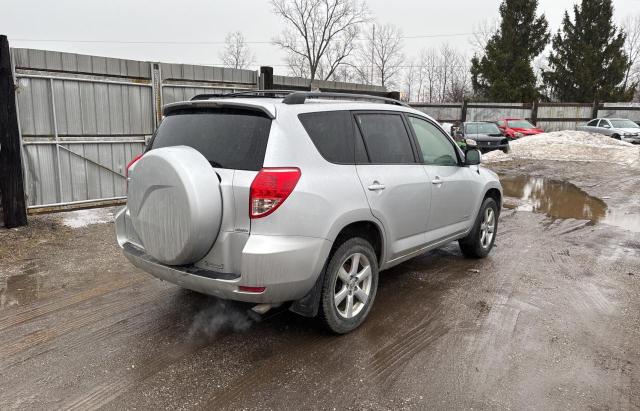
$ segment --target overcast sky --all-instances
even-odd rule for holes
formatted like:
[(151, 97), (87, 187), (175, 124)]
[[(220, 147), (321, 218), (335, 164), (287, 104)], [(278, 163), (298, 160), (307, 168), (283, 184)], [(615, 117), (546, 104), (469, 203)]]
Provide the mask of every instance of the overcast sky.
[[(223, 45), (217, 44), (144, 44), (93, 42), (87, 41), (154, 42), (222, 42), (227, 32), (241, 30), (249, 42), (271, 41), (281, 30), (281, 21), (271, 13), (270, 3), (266, 0), (152, 0), (1, 0), (3, 5), (0, 17), (0, 34), (8, 34), (11, 46), (54, 50), (153, 61), (220, 65), (219, 53)], [(419, 38), (405, 38), (405, 54), (410, 58), (424, 47), (438, 46), (445, 41), (470, 54), (469, 35), (458, 35), (471, 32), (479, 22), (497, 17), (500, 0), (447, 0), (443, 1), (425, 0), (368, 0), (369, 9), (380, 23), (392, 23), (401, 27), (404, 36), (434, 36)], [(249, 44), (256, 55), (256, 66), (273, 65), (276, 72), (286, 74), (282, 53), (272, 44)], [(571, 8), (575, 1), (540, 0), (539, 11), (546, 14), (553, 32), (558, 29), (564, 10)], [(640, 0), (614, 0), (615, 17), (618, 22), (627, 15), (640, 13)], [(77, 42), (45, 41), (41, 40), (73, 40)]]

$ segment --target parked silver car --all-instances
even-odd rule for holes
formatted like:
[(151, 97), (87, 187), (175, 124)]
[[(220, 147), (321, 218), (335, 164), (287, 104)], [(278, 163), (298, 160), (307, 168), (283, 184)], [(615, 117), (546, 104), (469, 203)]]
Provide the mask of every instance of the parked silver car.
[(502, 201), (502, 188), (495, 173), (479, 166), (480, 153), (475, 149), (460, 150), (449, 135), (431, 118), (394, 100), (333, 94), (256, 92), (225, 97), (198, 96), (190, 101), (171, 104), (164, 108), (164, 119), (143, 155), (128, 166), (128, 203), (116, 218), (117, 240), (127, 258), (138, 267), (163, 280), (210, 295), (258, 304), (253, 309), (260, 314), (275, 306), (291, 302), (290, 310), (309, 317), (318, 315), (329, 329), (341, 334), (352, 330), (363, 322), (375, 299), (379, 272), (451, 241), (458, 240), (464, 255), (475, 258), (486, 257), (494, 244)]
[(589, 121), (586, 125), (577, 127), (577, 130), (587, 132), (603, 134), (611, 137), (620, 140), (636, 144), (640, 144), (640, 126), (631, 120), (618, 118), (599, 118)]

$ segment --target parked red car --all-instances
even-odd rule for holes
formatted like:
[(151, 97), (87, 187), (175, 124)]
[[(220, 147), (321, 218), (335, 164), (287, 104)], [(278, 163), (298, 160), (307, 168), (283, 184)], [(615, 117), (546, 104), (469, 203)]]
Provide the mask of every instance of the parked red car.
[(533, 125), (528, 121), (524, 119), (514, 118), (505, 118), (497, 121), (496, 123), (505, 136), (512, 139), (515, 139), (526, 136), (539, 134), (544, 132), (544, 130)]

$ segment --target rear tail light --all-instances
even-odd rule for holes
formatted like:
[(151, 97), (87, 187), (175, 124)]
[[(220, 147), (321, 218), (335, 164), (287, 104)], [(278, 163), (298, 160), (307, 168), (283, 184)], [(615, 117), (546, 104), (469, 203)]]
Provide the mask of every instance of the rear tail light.
[(301, 171), (297, 168), (263, 168), (256, 176), (251, 185), (250, 190), (250, 195), (249, 214), (252, 219), (264, 217), (274, 212), (286, 199), (291, 193), (295, 187), (301, 176)]
[(143, 155), (145, 153), (141, 153), (137, 155), (127, 164), (125, 171), (125, 176), (128, 176), (128, 174), (130, 167), (134, 165)]

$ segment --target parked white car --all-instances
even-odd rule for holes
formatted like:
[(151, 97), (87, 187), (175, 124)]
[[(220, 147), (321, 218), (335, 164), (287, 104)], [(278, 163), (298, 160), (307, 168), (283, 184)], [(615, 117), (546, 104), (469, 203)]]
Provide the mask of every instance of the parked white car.
[(577, 130), (586, 132), (603, 134), (619, 140), (629, 142), (635, 144), (640, 144), (640, 126), (636, 123), (628, 119), (614, 118), (598, 118), (588, 122), (585, 126), (577, 126)]

